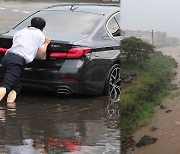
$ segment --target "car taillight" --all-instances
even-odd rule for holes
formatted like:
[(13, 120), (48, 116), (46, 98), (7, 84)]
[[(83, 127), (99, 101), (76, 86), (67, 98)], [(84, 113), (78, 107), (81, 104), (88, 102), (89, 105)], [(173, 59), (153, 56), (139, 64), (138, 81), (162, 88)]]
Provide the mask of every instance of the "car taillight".
[(50, 57), (57, 58), (65, 58), (67, 54), (65, 53), (50, 53)]
[(71, 49), (66, 52), (68, 53), (62, 52), (56, 52), (58, 51), (50, 53), (50, 57), (55, 58), (79, 58), (84, 55), (92, 52), (92, 49), (90, 48), (71, 48)]
[(0, 48), (0, 52), (3, 53), (4, 53), (9, 49), (5, 48)]

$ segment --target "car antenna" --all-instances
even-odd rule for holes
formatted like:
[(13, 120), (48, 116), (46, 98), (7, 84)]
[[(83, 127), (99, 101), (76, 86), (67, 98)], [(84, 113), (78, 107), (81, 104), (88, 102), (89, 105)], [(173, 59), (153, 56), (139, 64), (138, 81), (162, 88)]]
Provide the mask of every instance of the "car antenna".
[[(71, 11), (73, 11), (78, 8), (78, 6), (75, 4), (72, 4), (70, 8)], [(75, 5), (77, 6), (75, 8)]]

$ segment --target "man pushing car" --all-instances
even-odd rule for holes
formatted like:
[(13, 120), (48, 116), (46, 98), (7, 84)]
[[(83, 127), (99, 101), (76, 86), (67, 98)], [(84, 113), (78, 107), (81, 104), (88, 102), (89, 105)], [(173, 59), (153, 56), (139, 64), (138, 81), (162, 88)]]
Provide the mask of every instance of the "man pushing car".
[(32, 62), (35, 57), (44, 57), (47, 49), (48, 44), (50, 43), (50, 39), (43, 34), (43, 30), (46, 25), (46, 21), (43, 19), (39, 17), (33, 17), (31, 21), (31, 25), (19, 31), (14, 35), (13, 39), (13, 43), (11, 48), (7, 50), (7, 51), (1, 62), (2, 63), (3, 73), (4, 77), (1, 83), (0, 92), (0, 101), (2, 100), (6, 93), (8, 93), (7, 100), (7, 102), (14, 102), (16, 98), (17, 94), (19, 94), (21, 90), (22, 84), (21, 86), (20, 78), (25, 66), (25, 64)]

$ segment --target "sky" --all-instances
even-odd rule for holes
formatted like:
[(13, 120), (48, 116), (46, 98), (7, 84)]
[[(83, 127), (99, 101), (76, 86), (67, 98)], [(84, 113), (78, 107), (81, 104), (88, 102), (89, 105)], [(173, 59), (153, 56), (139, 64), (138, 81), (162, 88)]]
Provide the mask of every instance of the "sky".
[(180, 39), (180, 0), (121, 0), (121, 26), (123, 30), (128, 30), (126, 29), (133, 30), (145, 30), (164, 31), (166, 32), (168, 36), (175, 37), (179, 37)]

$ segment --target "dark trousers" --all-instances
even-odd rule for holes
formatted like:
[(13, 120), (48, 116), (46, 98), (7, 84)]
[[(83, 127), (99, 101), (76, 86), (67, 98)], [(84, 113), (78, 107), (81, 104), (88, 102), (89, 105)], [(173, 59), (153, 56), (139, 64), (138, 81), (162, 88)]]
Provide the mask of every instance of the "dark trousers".
[(2, 65), (4, 77), (2, 82), (1, 83), (1, 87), (5, 87), (8, 93), (9, 92), (12, 90), (15, 90), (17, 94), (21, 91), (22, 85), (19, 79), (20, 79), (21, 75), (22, 75), (22, 71), (24, 70), (25, 63), (25, 59), (21, 57), (20, 56), (13, 53), (8, 53), (3, 57), (2, 61)]

